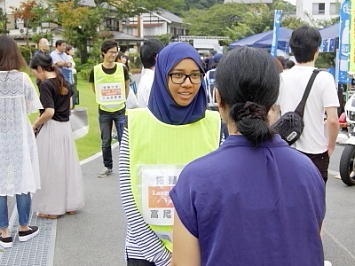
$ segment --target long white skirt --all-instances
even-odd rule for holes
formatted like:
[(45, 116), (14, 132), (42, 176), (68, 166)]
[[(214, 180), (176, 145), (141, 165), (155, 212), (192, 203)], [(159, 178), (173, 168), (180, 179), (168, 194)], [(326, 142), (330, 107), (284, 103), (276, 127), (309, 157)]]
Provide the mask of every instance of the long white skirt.
[(61, 215), (68, 211), (74, 211), (80, 209), (84, 206), (84, 198), (82, 176), (80, 165), (77, 156), (71, 129), (70, 122), (59, 122), (51, 119), (45, 123), (37, 136), (37, 141), (41, 180), (41, 188), (33, 197), (33, 210), (39, 213), (53, 215)]

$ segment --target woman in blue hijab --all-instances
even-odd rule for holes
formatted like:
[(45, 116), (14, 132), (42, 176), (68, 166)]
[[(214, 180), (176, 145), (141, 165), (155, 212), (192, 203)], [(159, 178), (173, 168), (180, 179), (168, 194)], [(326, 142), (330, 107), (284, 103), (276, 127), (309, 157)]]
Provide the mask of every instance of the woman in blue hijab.
[[(202, 64), (198, 53), (193, 47), (186, 43), (172, 43), (166, 47), (159, 53), (159, 57), (156, 64), (155, 75), (148, 104), (148, 109), (161, 121), (169, 124), (178, 125), (186, 124), (194, 122), (204, 117), (207, 104), (207, 99), (205, 87), (205, 83), (201, 81), (203, 71)], [(182, 90), (185, 85), (191, 85), (195, 94), (190, 97), (186, 97), (186, 101), (178, 101), (182, 98), (183, 94), (176, 94), (172, 93), (173, 87), (178, 87)], [(193, 70), (190, 77), (190, 82), (185, 82), (184, 69), (177, 64), (186, 62)]]
[(193, 47), (186, 43), (172, 43), (160, 51), (157, 57), (154, 79), (147, 108), (130, 110), (128, 114), (128, 125), (124, 132), (120, 148), (119, 171), (122, 203), (127, 217), (127, 230), (126, 243), (127, 265), (169, 265), (171, 261), (172, 242), (171, 235), (174, 209), (168, 194), (177, 181), (181, 169), (191, 161), (214, 150), (219, 146), (220, 138), (220, 115), (216, 112), (206, 111), (207, 103), (206, 93), (203, 81), (203, 69), (199, 55)]

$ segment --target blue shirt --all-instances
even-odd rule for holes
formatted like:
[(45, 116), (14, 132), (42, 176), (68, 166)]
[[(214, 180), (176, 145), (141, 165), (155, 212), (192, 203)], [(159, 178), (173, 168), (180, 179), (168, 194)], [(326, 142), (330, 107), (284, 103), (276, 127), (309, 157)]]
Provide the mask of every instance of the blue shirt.
[(271, 140), (264, 143), (257, 149), (242, 136), (233, 135), (228, 137), (219, 149), (187, 165), (182, 172), (176, 186), (169, 192), (179, 217), (187, 230), (199, 240), (201, 255), (201, 265), (212, 266), (220, 265), (229, 266), (319, 266), (324, 264), (323, 250), (320, 235), (320, 229), (325, 213), (325, 185), (319, 172), (310, 159), (299, 152), (291, 148), (277, 135)]
[[(50, 54), (51, 58), (52, 56), (53, 64), (54, 64), (58, 62), (69, 62), (70, 64), (70, 59), (68, 55), (65, 53), (64, 52), (60, 53), (56, 50), (52, 51)], [(73, 84), (72, 68), (62, 67), (58, 67), (58, 68), (61, 72), (66, 82), (71, 85)]]

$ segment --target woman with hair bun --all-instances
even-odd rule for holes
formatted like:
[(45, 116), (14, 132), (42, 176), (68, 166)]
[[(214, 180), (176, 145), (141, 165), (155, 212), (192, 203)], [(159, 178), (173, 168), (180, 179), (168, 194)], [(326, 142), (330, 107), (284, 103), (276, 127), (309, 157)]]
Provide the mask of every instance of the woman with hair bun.
[(30, 67), (35, 76), (40, 80), (40, 98), (43, 108), (40, 112), (40, 115), (33, 124), (34, 131), (37, 132), (37, 143), (39, 156), (41, 180), (41, 190), (33, 197), (33, 208), (39, 217), (46, 218), (55, 218), (66, 213), (72, 214), (84, 206), (84, 201), (82, 181), (82, 175), (75, 148), (69, 119), (70, 111), (70, 98), (72, 93), (59, 70), (53, 64), (52, 58), (47, 55), (38, 54), (32, 59)]
[(324, 259), (320, 231), (325, 212), (325, 189), (323, 180), (318, 170), (308, 158), (292, 148), (269, 128), (268, 114), (278, 97), (279, 83), (279, 74), (271, 56), (261, 50), (245, 47), (234, 49), (222, 58), (216, 73), (216, 98), (221, 116), (228, 127), (229, 136), (219, 149), (188, 164), (182, 171), (175, 187), (171, 190), (170, 195), (175, 207), (175, 217), (173, 239), (173, 266), (213, 266), (217, 265), (230, 266), (266, 266), (287, 265), (318, 266), (323, 265)]

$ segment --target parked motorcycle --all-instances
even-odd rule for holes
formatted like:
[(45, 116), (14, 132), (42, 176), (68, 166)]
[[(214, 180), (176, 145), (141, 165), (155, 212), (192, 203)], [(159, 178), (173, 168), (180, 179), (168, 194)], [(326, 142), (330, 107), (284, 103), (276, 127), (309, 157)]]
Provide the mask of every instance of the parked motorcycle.
[(349, 186), (355, 185), (355, 94), (353, 94), (345, 104), (345, 113), (346, 121), (342, 121), (341, 117), (339, 121), (341, 126), (346, 126), (347, 128), (349, 138), (348, 139), (345, 146), (341, 156), (340, 165), (339, 169), (341, 178), (343, 182)]

